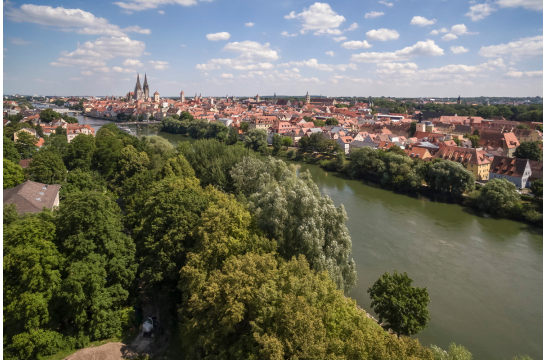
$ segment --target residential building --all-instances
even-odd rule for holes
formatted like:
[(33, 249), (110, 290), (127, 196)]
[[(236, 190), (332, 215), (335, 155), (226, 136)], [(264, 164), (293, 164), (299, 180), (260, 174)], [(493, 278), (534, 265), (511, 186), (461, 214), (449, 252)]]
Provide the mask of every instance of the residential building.
[(45, 208), (52, 209), (55, 207), (59, 206), (59, 191), (61, 187), (60, 185), (48, 185), (29, 180), (15, 187), (3, 190), (4, 201), (3, 204), (6, 205), (15, 204), (17, 212), (20, 214), (29, 213), (36, 213), (40, 212)]
[(490, 169), (489, 179), (505, 179), (515, 184), (519, 188), (525, 188), (532, 173), (530, 163), (528, 159), (521, 159), (502, 156), (495, 156), (492, 162)]
[(479, 151), (475, 149), (456, 147), (442, 147), (433, 157), (460, 163), (475, 175), (476, 180), (488, 180), (491, 162), (489, 158), (486, 156), (484, 151)]

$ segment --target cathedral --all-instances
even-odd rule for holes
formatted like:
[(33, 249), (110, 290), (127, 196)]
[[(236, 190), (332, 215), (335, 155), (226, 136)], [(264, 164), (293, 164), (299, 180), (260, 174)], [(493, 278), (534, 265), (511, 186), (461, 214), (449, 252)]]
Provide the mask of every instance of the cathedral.
[(147, 100), (149, 97), (149, 86), (147, 80), (147, 75), (145, 74), (144, 84), (143, 85), (143, 89), (140, 83), (139, 74), (137, 76), (137, 81), (135, 87), (134, 92), (130, 92), (127, 97), (128, 101), (137, 100)]

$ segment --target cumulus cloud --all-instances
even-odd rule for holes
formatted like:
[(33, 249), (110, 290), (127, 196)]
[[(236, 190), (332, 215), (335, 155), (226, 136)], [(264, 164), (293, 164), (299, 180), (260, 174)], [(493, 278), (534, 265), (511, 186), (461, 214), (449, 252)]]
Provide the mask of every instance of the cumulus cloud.
[(380, 63), (376, 65), (380, 68), (375, 73), (384, 74), (414, 74), (418, 68), (417, 64), (413, 63)]
[(298, 35), (297, 33), (293, 33), (291, 34), (286, 31), (284, 31), (280, 34), (283, 36), (290, 37), (294, 37)]
[(16, 22), (25, 22), (61, 28), (65, 31), (75, 31), (82, 34), (87, 34), (117, 36), (125, 36), (129, 32), (136, 32), (146, 34), (150, 33), (150, 29), (142, 29), (137, 26), (133, 26), (123, 29), (116, 25), (110, 24), (105, 18), (95, 17), (92, 13), (77, 9), (68, 9), (61, 7), (54, 8), (50, 6), (26, 4), (21, 5), (20, 8), (14, 8), (8, 3), (5, 9), (5, 14), (9, 20)]
[(347, 37), (342, 36), (340, 37), (334, 37), (333, 40), (337, 42), (343, 41), (347, 39)]
[(449, 30), (446, 28), (442, 28), (437, 30), (432, 30), (430, 33), (430, 35), (438, 35), (440, 33), (447, 33)]
[(102, 72), (106, 73), (110, 71), (111, 70), (107, 67), (99, 67), (92, 69), (97, 72)]
[(324, 54), (334, 57), (333, 56), (335, 55), (334, 51), (329, 51)]
[(152, 9), (156, 8), (159, 6), (167, 4), (176, 4), (184, 6), (190, 6), (198, 4), (196, 0), (131, 0), (126, 2), (114, 2), (114, 4), (130, 12), (134, 11), (138, 11)]
[(459, 35), (470, 34), (474, 34), (467, 31), (467, 28), (465, 24), (458, 24), (452, 26), (450, 31), (452, 34)]
[(385, 5), (389, 7), (391, 7), (395, 4), (391, 3), (389, 3), (383, 0), (379, 1), (379, 3)]
[(411, 20), (410, 24), (413, 25), (422, 26), (426, 26), (435, 24), (436, 20), (435, 19), (431, 20), (426, 19), (425, 17), (419, 16), (414, 16)]
[(148, 61), (148, 62), (154, 69), (159, 70), (163, 70), (169, 67), (169, 62), (163, 61)]
[(62, 52), (60, 57), (57, 62), (49, 63), (53, 66), (72, 66), (76, 65), (89, 66), (96, 66), (98, 67), (105, 66), (105, 61), (116, 57), (133, 58), (141, 56), (145, 48), (145, 44), (141, 41), (133, 40), (127, 37), (101, 37), (94, 41), (89, 41), (80, 46), (73, 52)]
[(301, 21), (302, 28), (300, 33), (304, 34), (310, 31), (314, 31), (314, 34), (318, 35), (323, 34), (329, 34), (338, 35), (342, 32), (337, 28), (346, 20), (344, 16), (338, 14), (331, 8), (329, 4), (325, 3), (316, 2), (307, 9), (305, 9), (300, 13), (295, 15), (295, 10), (283, 17), (287, 19), (297, 19)]
[(162, 15), (166, 13), (165, 12), (161, 10), (159, 10), (158, 13)]
[(14, 44), (19, 45), (25, 45), (33, 43), (31, 42), (33, 41), (29, 41), (19, 38), (11, 38), (11, 42)]
[(529, 56), (543, 56), (543, 36), (532, 37), (522, 38), (517, 41), (511, 42), (504, 44), (480, 47), (479, 55), (486, 57), (499, 57), (505, 55), (510, 55), (514, 58), (521, 58)]
[(244, 26), (248, 27), (252, 27), (256, 24), (252, 22), (249, 22), (244, 24), (246, 25)]
[(510, 71), (504, 75), (507, 77), (515, 78), (528, 77), (542, 77), (543, 75), (543, 71), (528, 71), (524, 72), (520, 71)]
[[(228, 43), (223, 49), (222, 51), (238, 53), (239, 57), (232, 59), (211, 59), (206, 63), (197, 65), (196, 68), (200, 70), (211, 70), (221, 68), (221, 66), (228, 66), (232, 68), (236, 67), (241, 70), (245, 69), (249, 69), (248, 65), (255, 65), (264, 69), (272, 67), (266, 62), (277, 60), (279, 57), (277, 52), (270, 49), (270, 43), (261, 44), (257, 42), (249, 41), (244, 41), (242, 42), (238, 42)], [(265, 65), (258, 65), (260, 64), (267, 64)]]
[(94, 74), (90, 71), (81, 71), (82, 76), (83, 75), (87, 75), (88, 76)]
[(418, 41), (415, 45), (393, 52), (369, 52), (352, 55), (351, 60), (353, 61), (369, 63), (380, 62), (384, 62), (403, 61), (415, 56), (439, 56), (444, 55), (444, 50), (435, 44), (433, 40), (429, 40), (425, 41)]
[[(288, 63), (280, 64), (279, 67), (287, 67), (294, 66), (303, 67), (307, 67), (315, 69), (322, 71), (331, 71), (335, 70), (346, 71), (346, 69), (351, 69), (356, 70), (357, 68), (355, 64), (345, 64), (331, 65), (319, 63), (316, 59), (310, 59), (305, 61), (297, 61), (299, 62), (292, 61)], [(299, 70), (295, 68), (297, 73)]]
[(232, 36), (227, 32), (221, 32), (217, 33), (209, 34), (206, 35), (207, 39), (211, 41), (227, 40)]
[(384, 12), (371, 11), (371, 12), (365, 14), (364, 18), (375, 18), (384, 15)]
[(221, 75), (220, 73), (220, 77), (226, 79), (231, 79), (233, 78), (233, 74), (226, 73), (222, 73)]
[(118, 67), (117, 66), (112, 68), (113, 71), (123, 73), (132, 73), (137, 71), (133, 69), (129, 69)]
[(139, 60), (135, 59), (125, 59), (122, 64), (123, 66), (132, 67), (141, 67), (144, 65)]
[(451, 46), (450, 49), (452, 53), (457, 54), (465, 53), (469, 51), (469, 49), (465, 48), (462, 46)]
[(493, 11), (497, 11), (496, 10), (490, 3), (486, 2), (487, 3), (477, 4), (470, 6), (469, 10), (465, 15), (469, 17), (472, 21), (476, 21), (481, 20), (485, 18), (490, 15)]
[(504, 8), (509, 7), (522, 7), (526, 9), (540, 11), (538, 10), (543, 10), (543, 1), (541, 0), (498, 0), (497, 3), (500, 7)]
[(346, 49), (351, 49), (368, 48), (372, 46), (365, 40), (363, 41), (351, 41), (343, 43), (341, 46), (342, 47)]
[(399, 34), (396, 30), (392, 30), (383, 28), (381, 29), (375, 30), (371, 30), (366, 33), (366, 35), (369, 40), (382, 41), (394, 40), (399, 38)]
[(443, 36), (442, 37), (443, 40), (448, 41), (453, 40), (458, 38), (457, 35), (450, 33), (448, 34), (447, 34)]

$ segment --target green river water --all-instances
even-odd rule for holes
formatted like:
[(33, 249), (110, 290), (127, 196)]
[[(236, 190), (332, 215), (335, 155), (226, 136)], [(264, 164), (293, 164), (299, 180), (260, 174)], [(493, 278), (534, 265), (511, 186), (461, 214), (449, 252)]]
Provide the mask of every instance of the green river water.
[[(432, 201), (421, 197), (410, 197), (364, 184), (359, 181), (344, 179), (317, 166), (295, 163), (300, 171), (309, 170), (322, 193), (330, 197), (336, 205), (343, 204), (349, 217), (347, 224), (353, 243), (353, 252), (358, 274), (357, 287), (349, 294), (363, 308), (372, 313), (367, 289), (386, 271), (407, 272), (417, 286), (427, 288), (431, 299), (429, 308), (431, 320), (428, 328), (416, 336), (426, 346), (434, 344), (446, 349), (451, 342), (463, 345), (473, 353), (475, 359), (511, 359), (517, 355), (527, 354), (535, 360), (543, 358), (543, 230), (525, 224), (503, 219), (483, 218), (458, 205)], [(143, 126), (141, 130), (131, 125), (132, 135), (154, 135), (157, 131)], [(180, 135), (157, 133), (174, 144), (189, 139)]]

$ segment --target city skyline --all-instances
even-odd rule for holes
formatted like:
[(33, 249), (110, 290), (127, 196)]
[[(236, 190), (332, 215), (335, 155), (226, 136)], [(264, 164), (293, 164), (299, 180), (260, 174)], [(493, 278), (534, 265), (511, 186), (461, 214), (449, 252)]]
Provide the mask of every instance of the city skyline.
[(365, 3), (351, 1), (337, 2), (292, 1), (258, 4), (240, 1), (152, 0), (129, 0), (124, 2), (70, 3), (52, 2), (47, 6), (4, 1), (4, 94), (82, 95), (101, 94), (123, 96), (134, 87), (137, 72), (149, 75), (151, 93), (158, 91), (163, 97), (172, 97), (184, 90), (189, 98), (196, 92), (222, 98), (226, 95), (289, 93), (304, 95), (307, 91), (325, 96), (455, 97), (457, 93), (464, 97), (528, 97), (543, 96), (542, 2), (530, 0), (503, 0), (467, 3), (447, 1), (376, 1)]

